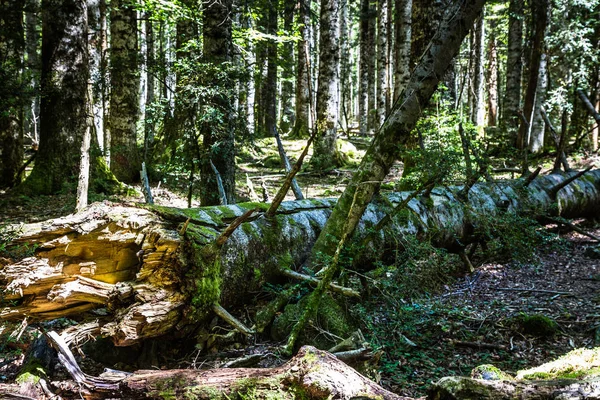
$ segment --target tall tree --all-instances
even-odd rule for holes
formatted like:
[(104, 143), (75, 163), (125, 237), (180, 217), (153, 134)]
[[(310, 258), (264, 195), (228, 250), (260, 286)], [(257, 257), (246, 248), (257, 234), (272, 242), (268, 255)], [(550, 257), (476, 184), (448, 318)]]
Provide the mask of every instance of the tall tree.
[(18, 183), (18, 174), (23, 158), (23, 111), (25, 97), (23, 91), (23, 84), (22, 80), (23, 72), (24, 37), (23, 20), (23, 5), (22, 1), (0, 0), (0, 78), (2, 85), (0, 92), (0, 141), (2, 145), (0, 149), (0, 187), (11, 187)]
[(388, 0), (378, 0), (377, 39), (377, 101), (376, 124), (376, 130), (384, 123), (387, 110), (387, 100), (389, 92), (388, 83), (388, 69), (389, 63), (387, 38), (388, 38)]
[(40, 194), (50, 194), (59, 191), (66, 182), (74, 182), (77, 178), (79, 163), (79, 153), (84, 133), (87, 127), (87, 88), (89, 76), (87, 41), (87, 9), (85, 0), (42, 0), (42, 57), (41, 88), (42, 94), (40, 116), (40, 138), (39, 149), (34, 167), (21, 189), (26, 192)]
[(529, 146), (527, 142), (532, 124), (536, 93), (538, 88), (539, 72), (542, 59), (542, 55), (544, 50), (545, 36), (548, 19), (549, 0), (531, 0), (530, 5), (533, 30), (532, 41), (531, 56), (529, 62), (529, 75), (523, 110), (523, 120), (520, 124), (517, 139), (517, 148), (523, 149)]
[(40, 0), (28, 0), (25, 5), (25, 46), (26, 60), (25, 65), (30, 81), (29, 86), (32, 96), (29, 96), (30, 101), (29, 107), (26, 107), (24, 115), (24, 127), (26, 135), (30, 137), (35, 144), (39, 141), (39, 126), (40, 100), (39, 91), (41, 64), (40, 63), (40, 49), (41, 17)]
[(523, 64), (523, 32), (524, 4), (524, 0), (510, 0), (508, 14), (508, 45), (506, 67), (506, 85), (504, 93), (501, 124), (508, 134), (512, 142), (515, 143), (520, 120), (519, 113), (521, 106), (521, 84)]
[(395, 51), (394, 55), (395, 59), (394, 68), (394, 92), (393, 97), (395, 101), (406, 86), (410, 77), (410, 58), (411, 44), (412, 0), (395, 0), (395, 17), (394, 21), (395, 29)]
[(110, 154), (111, 160), (110, 166), (117, 179), (128, 183), (138, 181), (141, 168), (141, 160), (137, 145), (137, 132), (136, 125), (138, 120), (140, 99), (139, 82), (137, 26), (137, 13), (132, 2), (128, 0), (112, 0), (110, 12), (110, 84), (111, 88), (110, 103), (109, 125), (111, 138)]
[[(203, 156), (201, 162), (201, 174), (202, 188), (200, 194), (201, 205), (213, 205), (220, 204), (222, 200), (219, 196), (217, 177), (214, 168), (218, 171), (222, 180), (226, 198), (228, 203), (235, 203), (235, 155), (233, 118), (234, 108), (231, 98), (224, 93), (220, 93), (212, 98), (212, 107), (222, 115), (220, 125), (210, 124), (203, 124), (201, 128), (203, 136)], [(206, 62), (213, 65), (216, 69), (227, 68), (232, 58), (232, 0), (215, 1), (209, 0), (203, 3), (204, 8), (203, 17), (204, 22), (203, 31), (203, 55)], [(207, 87), (213, 87), (218, 83), (214, 81), (206, 81), (202, 83)], [(226, 84), (232, 84), (227, 79)]]
[(368, 102), (369, 94), (368, 88), (369, 76), (369, 70), (372, 42), (369, 29), (371, 16), (370, 0), (360, 0), (360, 7), (359, 28), (360, 42), (359, 82), (358, 95), (358, 110), (359, 130), (361, 136), (366, 136), (368, 129), (368, 114), (369, 106)]
[(540, 58), (538, 79), (534, 105), (532, 123), (529, 141), (529, 150), (533, 153), (538, 153), (542, 151), (544, 146), (545, 130), (545, 122), (542, 114), (543, 106), (545, 101), (548, 84), (547, 53), (543, 52)]
[(367, 21), (368, 39), (365, 59), (367, 63), (368, 78), (367, 85), (367, 91), (368, 95), (367, 102), (367, 129), (369, 134), (373, 134), (378, 127), (379, 127), (376, 120), (377, 114), (376, 110), (377, 104), (376, 89), (377, 91), (377, 69), (376, 56), (377, 26), (376, 22), (377, 18), (377, 0), (370, 0), (368, 7), (368, 17)]
[(487, 103), (488, 113), (488, 126), (497, 126), (498, 106), (498, 48), (496, 36), (497, 36), (497, 25), (496, 20), (494, 17), (490, 22), (490, 34), (488, 40), (488, 62), (487, 77), (488, 99)]
[(320, 23), (319, 56), (319, 66), (318, 87), (316, 111), (316, 128), (318, 132), (316, 136), (313, 156), (310, 163), (316, 168), (325, 169), (341, 165), (341, 161), (337, 146), (338, 111), (339, 55), (339, 22), (340, 0), (321, 0)]
[(288, 133), (293, 126), (294, 122), (294, 112), (292, 103), (294, 92), (294, 84), (293, 80), (294, 74), (294, 49), (293, 42), (289, 39), (293, 34), (292, 30), (293, 26), (295, 3), (294, 1), (283, 1), (283, 20), (284, 24), (283, 28), (286, 36), (288, 36), (282, 45), (282, 53), (281, 57), (282, 61), (281, 86), (281, 100), (280, 127), (282, 132)]
[(472, 120), (473, 124), (482, 130), (485, 120), (485, 112), (484, 85), (485, 81), (484, 76), (485, 48), (485, 21), (483, 13), (482, 15), (477, 21), (474, 28), (474, 43), (473, 47), (474, 51), (473, 76), (473, 92), (474, 96), (473, 101), (473, 109), (471, 110)]
[(293, 137), (304, 137), (308, 136), (309, 123), (310, 119), (310, 81), (309, 75), (310, 71), (309, 64), (309, 51), (308, 47), (310, 39), (310, 32), (309, 28), (310, 20), (310, 0), (297, 0), (298, 13), (299, 39), (297, 43), (296, 83), (295, 114), (295, 122), (292, 134)]
[(352, 98), (351, 65), (350, 41), (351, 21), (349, 17), (349, 7), (348, 0), (342, 0), (340, 6), (340, 73), (339, 96), (340, 100), (339, 105), (340, 126), (345, 132), (349, 134)]

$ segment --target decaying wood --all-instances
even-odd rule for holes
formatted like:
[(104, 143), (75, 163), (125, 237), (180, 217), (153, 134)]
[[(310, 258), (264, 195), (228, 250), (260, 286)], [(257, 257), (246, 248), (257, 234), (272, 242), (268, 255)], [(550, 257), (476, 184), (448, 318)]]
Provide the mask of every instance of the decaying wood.
[[(265, 218), (266, 205), (259, 205), (260, 211), (248, 214), (258, 206), (254, 203), (191, 209), (178, 209), (144, 205), (128, 206), (106, 203), (94, 203), (81, 213), (46, 222), (24, 225), (18, 243), (36, 246), (32, 256), (16, 262), (3, 261), (0, 270), (4, 307), (0, 311), (0, 318), (33, 321), (76, 316), (79, 322), (98, 324), (74, 334), (78, 341), (98, 332), (112, 339), (116, 345), (124, 346), (169, 333), (176, 336), (187, 335), (186, 326), (199, 323), (197, 310), (204, 311), (205, 322), (214, 315), (212, 307), (216, 302), (231, 311), (242, 305), (267, 282), (282, 279), (281, 270), (294, 271), (305, 262), (335, 203), (330, 199), (283, 202), (273, 218)], [(352, 240), (356, 243), (366, 242), (354, 256), (354, 270), (365, 271), (376, 261), (392, 257), (402, 249), (397, 238), (410, 235), (431, 236), (435, 245), (456, 251), (457, 240), (464, 245), (476, 240), (473, 233), (480, 220), (504, 213), (526, 213), (530, 217), (559, 216), (567, 219), (596, 215), (600, 202), (600, 171), (592, 171), (564, 186), (574, 173), (539, 176), (527, 187), (523, 187), (523, 180), (473, 185), (466, 205), (457, 201), (456, 195), (462, 188), (435, 188), (424, 198), (409, 192), (388, 194), (386, 201), (377, 201), (367, 209)], [(206, 280), (209, 272), (213, 275), (217, 298), (205, 299), (206, 304), (198, 304), (199, 289)], [(227, 239), (220, 247), (214, 244), (225, 232)], [(186, 256), (192, 249), (196, 255), (211, 254), (208, 258)], [(262, 322), (256, 329), (260, 331), (265, 327)]]
[(197, 398), (232, 398), (237, 395), (242, 396), (252, 393), (253, 398), (274, 398), (283, 399), (306, 398), (323, 399), (327, 398), (348, 399), (364, 396), (386, 400), (409, 400), (386, 390), (363, 376), (331, 354), (308, 346), (302, 347), (296, 356), (280, 367), (268, 369), (250, 368), (227, 368), (207, 370), (141, 370), (132, 374), (118, 371), (111, 371), (96, 377), (85, 374), (78, 366), (72, 354), (57, 334), (52, 333), (48, 335), (59, 352), (59, 357), (73, 378), (80, 386), (73, 395), (89, 399), (125, 398), (132, 399)]
[(462, 377), (447, 377), (442, 379), (429, 390), (427, 400), (465, 400), (469, 399), (488, 400), (508, 400), (512, 399), (527, 400), (567, 400), (596, 400), (600, 399), (600, 380), (593, 380), (585, 381), (570, 379), (547, 381), (497, 381), (477, 379)]

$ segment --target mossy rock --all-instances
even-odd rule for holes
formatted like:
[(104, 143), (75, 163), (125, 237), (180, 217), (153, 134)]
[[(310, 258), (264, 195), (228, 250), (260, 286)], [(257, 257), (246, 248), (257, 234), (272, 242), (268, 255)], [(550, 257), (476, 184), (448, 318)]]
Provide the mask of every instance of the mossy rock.
[(510, 381), (514, 380), (514, 378), (493, 365), (489, 364), (485, 364), (475, 367), (471, 372), (471, 376), (473, 379), (494, 380), (506, 381)]
[(518, 330), (524, 334), (542, 338), (546, 338), (553, 337), (559, 330), (558, 324), (551, 318), (541, 314), (530, 314), (521, 313), (512, 319), (513, 324)]
[(600, 346), (592, 349), (580, 348), (572, 351), (552, 361), (537, 367), (519, 371), (517, 374), (517, 379), (524, 380), (543, 380), (566, 379), (588, 379), (600, 377)]
[[(298, 340), (298, 345), (310, 344), (321, 349), (327, 349), (336, 343), (326, 335), (322, 335), (322, 331), (318, 331), (309, 325), (315, 325), (324, 331), (343, 338), (348, 337), (355, 329), (349, 322), (345, 312), (336, 302), (331, 296), (326, 294), (321, 300), (314, 324), (308, 324)], [(283, 313), (278, 316), (273, 323), (271, 330), (271, 335), (275, 340), (280, 341), (285, 340), (300, 317), (305, 308), (307, 297), (304, 297), (299, 303), (286, 305)]]

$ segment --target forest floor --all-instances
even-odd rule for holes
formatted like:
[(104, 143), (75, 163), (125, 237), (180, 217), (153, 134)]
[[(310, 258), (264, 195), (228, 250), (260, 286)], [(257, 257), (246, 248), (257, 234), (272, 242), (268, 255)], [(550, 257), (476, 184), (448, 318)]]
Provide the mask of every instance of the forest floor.
[[(375, 295), (350, 309), (361, 321), (361, 329), (373, 348), (382, 352), (378, 363), (364, 370), (369, 376), (396, 393), (408, 396), (421, 396), (432, 382), (449, 375), (469, 375), (472, 368), (482, 364), (492, 364), (510, 373), (551, 360), (575, 348), (600, 346), (600, 249), (593, 239), (559, 226), (548, 225), (539, 228), (545, 238), (533, 250), (527, 260), (516, 261), (505, 254), (497, 260), (472, 258), (476, 268), (474, 273), (443, 280), (429, 290), (419, 290), (400, 282), (395, 286), (376, 285)], [(0, 193), (0, 237), (4, 222), (23, 223), (51, 219), (72, 212), (74, 204), (73, 192), (67, 192), (60, 195), (39, 198), (15, 197)], [(278, 153), (264, 150), (269, 147), (266, 142), (262, 151), (251, 149), (257, 154), (246, 154), (239, 171), (240, 195), (246, 193), (245, 174), (252, 178), (257, 192), (263, 182), (272, 197), (284, 176), (273, 156)], [(19, 369), (27, 349), (36, 332), (33, 328), (17, 338), (20, 324), (4, 323), (0, 328), (0, 383), (11, 381)], [(352, 167), (321, 174), (308, 172), (299, 176), (300, 186), (312, 197), (338, 197), (352, 173)], [(170, 367), (214, 367), (224, 364), (227, 353), (234, 358), (244, 353), (276, 352), (277, 343), (260, 342), (248, 347), (208, 356), (192, 351), (187, 358), (167, 360)], [(187, 207), (184, 188), (167, 182), (154, 192), (157, 203), (179, 207)], [(599, 221), (574, 221), (580, 228), (600, 237)], [(598, 158), (582, 160), (574, 166), (580, 168), (591, 163), (600, 166)], [(395, 169), (389, 178), (388, 186), (393, 186), (399, 170)], [(360, 142), (352, 159), (359, 160), (362, 152)], [(275, 354), (267, 364), (284, 361)], [(292, 159), (303, 148), (299, 140), (296, 151), (291, 154)], [(118, 200), (128, 202), (142, 201), (136, 197)], [(112, 368), (124, 368), (122, 364), (104, 366)]]

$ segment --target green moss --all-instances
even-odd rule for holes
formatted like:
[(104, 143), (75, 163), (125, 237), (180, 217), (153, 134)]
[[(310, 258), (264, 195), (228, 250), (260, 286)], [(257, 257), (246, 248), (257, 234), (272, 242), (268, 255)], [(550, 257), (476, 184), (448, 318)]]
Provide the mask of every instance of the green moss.
[(225, 395), (217, 389), (212, 387), (202, 386), (189, 386), (191, 387), (186, 387), (183, 394), (183, 398), (187, 400), (207, 399), (208, 400), (222, 400), (226, 399)]
[(475, 367), (471, 372), (471, 377), (475, 379), (492, 380), (514, 380), (514, 378), (493, 365), (489, 364), (485, 364)]
[(525, 334), (526, 334), (538, 337), (552, 337), (558, 332), (558, 324), (552, 319), (541, 314), (534, 314), (530, 315), (522, 313), (512, 319), (518, 330)]
[(517, 379), (529, 379), (527, 380), (540, 379), (546, 380), (555, 379), (585, 379), (594, 378), (600, 376), (600, 347), (592, 349), (583, 349), (585, 348), (576, 349), (555, 360), (537, 367), (525, 370), (519, 371), (517, 375)]
[[(312, 314), (317, 316), (313, 324), (331, 333), (340, 337), (347, 337), (353, 330), (353, 328), (347, 319), (346, 314), (330, 295), (326, 294), (321, 299), (318, 310), (318, 312)], [(303, 298), (299, 303), (287, 305), (283, 313), (278, 316), (274, 321), (271, 333), (275, 340), (284, 340), (288, 335), (295, 324), (299, 319), (307, 306), (309, 296)], [(329, 340), (317, 331), (307, 325), (304, 331), (299, 338), (299, 344), (304, 344), (309, 343), (318, 348), (325, 349), (331, 347), (334, 343)]]
[(31, 360), (21, 368), (20, 372), (15, 381), (20, 384), (29, 383), (37, 384), (41, 378), (47, 378), (47, 374), (43, 368), (36, 359)]

